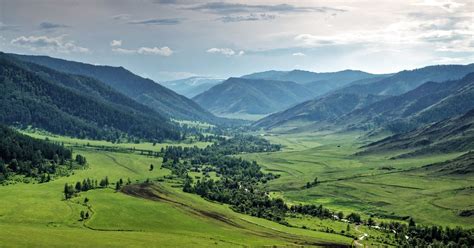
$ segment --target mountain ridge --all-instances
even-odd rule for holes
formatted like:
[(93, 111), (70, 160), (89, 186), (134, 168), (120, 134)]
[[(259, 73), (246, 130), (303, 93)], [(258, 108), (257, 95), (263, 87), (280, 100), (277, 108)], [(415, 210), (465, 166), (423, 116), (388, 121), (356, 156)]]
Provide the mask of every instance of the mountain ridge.
[(292, 105), (296, 103), (300, 100), (304, 100), (312, 97), (312, 93), (305, 87), (294, 82), (284, 81), (237, 78), (233, 77), (192, 98), (197, 102), (212, 112), (217, 114), (230, 113), (235, 113), (244, 112), (250, 114), (267, 114)]
[(1, 96), (0, 121), (5, 124), (14, 125), (20, 124), (24, 126), (32, 125), (54, 133), (78, 137), (87, 137), (97, 139), (118, 139), (124, 133), (141, 138), (157, 140), (162, 140), (166, 138), (179, 139), (180, 135), (176, 126), (172, 125), (168, 120), (153, 110), (132, 100), (99, 81), (82, 76), (65, 74), (42, 66), (18, 60), (13, 57), (0, 52), (0, 82), (5, 90)]
[(146, 79), (134, 74), (123, 67), (115, 67), (103, 65), (95, 65), (45, 56), (36, 56), (11, 54), (21, 60), (36, 63), (62, 72), (81, 75), (91, 77), (103, 82), (127, 96), (144, 105), (148, 106), (165, 116), (177, 119), (197, 120), (214, 123), (221, 121), (210, 113), (191, 100), (155, 82), (150, 79)]

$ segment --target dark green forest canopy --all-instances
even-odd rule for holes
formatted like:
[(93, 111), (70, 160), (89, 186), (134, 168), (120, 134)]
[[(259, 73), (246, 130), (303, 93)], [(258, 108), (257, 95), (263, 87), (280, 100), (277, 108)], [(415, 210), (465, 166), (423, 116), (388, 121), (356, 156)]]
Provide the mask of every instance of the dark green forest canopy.
[[(42, 140), (35, 139), (0, 124), (0, 182), (7, 178), (11, 174), (18, 174), (33, 177), (38, 177), (44, 174), (55, 174), (59, 166), (68, 164), (71, 165), (72, 155), (72, 151), (62, 145)], [(77, 155), (76, 160), (80, 166), (85, 166), (86, 160), (82, 155)]]
[(138, 103), (96, 80), (89, 78), (61, 73), (41, 66), (18, 61), (8, 55), (0, 54), (0, 85), (2, 89), (0, 96), (0, 123), (11, 125), (27, 126), (31, 125), (58, 134), (82, 138), (115, 140), (123, 136), (128, 136), (157, 141), (168, 139), (176, 140), (181, 138), (178, 127), (154, 111)]

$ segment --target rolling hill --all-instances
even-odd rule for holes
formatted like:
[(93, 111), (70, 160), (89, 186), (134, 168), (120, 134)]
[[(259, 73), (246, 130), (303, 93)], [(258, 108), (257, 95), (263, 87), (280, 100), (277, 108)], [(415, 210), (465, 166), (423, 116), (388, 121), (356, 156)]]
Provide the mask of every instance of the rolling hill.
[(97, 139), (116, 139), (125, 134), (150, 140), (176, 139), (180, 137), (176, 127), (170, 123), (167, 119), (151, 109), (134, 101), (101, 82), (91, 78), (63, 73), (35, 64), (20, 61), (11, 56), (1, 53), (0, 58), (0, 82), (2, 89), (0, 96), (0, 122), (5, 124), (38, 127), (54, 133), (78, 137), (87, 137)]
[(291, 71), (268, 71), (255, 73), (243, 76), (243, 78), (254, 79), (261, 79), (283, 81), (291, 81), (300, 84), (304, 84), (307, 88), (312, 90), (315, 96), (321, 95), (349, 84), (355, 81), (377, 77), (384, 77), (388, 75), (377, 75), (355, 70), (347, 70), (336, 72), (329, 72), (321, 73), (299, 70), (293, 70)]
[(312, 98), (312, 92), (303, 86), (293, 82), (257, 79), (234, 78), (230, 78), (222, 83), (213, 87), (207, 91), (200, 94), (192, 99), (202, 106), (215, 114), (219, 115), (233, 113), (262, 114), (267, 114), (278, 111), (297, 103)]
[(153, 109), (159, 113), (167, 117), (171, 117), (175, 119), (196, 120), (215, 123), (220, 120), (191, 100), (167, 88), (160, 85), (149, 79), (146, 79), (136, 75), (122, 67), (102, 66), (94, 65), (54, 58), (46, 56), (13, 55), (21, 60), (31, 62), (45, 66), (61, 72), (86, 76), (91, 77), (104, 83), (136, 101)]
[(215, 85), (225, 80), (220, 79), (205, 77), (190, 77), (188, 78), (170, 81), (161, 82), (162, 85), (176, 92), (189, 98), (191, 98), (209, 89)]
[(419, 128), (408, 132), (394, 135), (370, 144), (366, 146), (362, 154), (381, 152), (390, 152), (404, 150), (405, 152), (401, 157), (416, 155), (438, 153), (460, 152), (474, 149), (474, 109), (461, 116), (447, 119), (428, 125)]
[(454, 159), (443, 162), (436, 163), (424, 166), (423, 170), (427, 170), (436, 175), (464, 175), (468, 174), (472, 175), (474, 172), (474, 152), (471, 151)]
[(409, 130), (420, 126), (426, 124), (438, 121), (465, 113), (474, 107), (474, 72), (459, 80), (450, 81), (438, 83), (434, 82), (429, 82), (422, 85), (417, 88), (399, 96), (393, 96), (377, 102), (368, 106), (354, 111), (341, 118), (337, 123), (347, 125), (351, 127), (363, 127), (367, 125), (386, 126), (391, 130), (396, 132)]
[(332, 94), (324, 97), (304, 102), (288, 109), (268, 116), (254, 123), (253, 126), (269, 129), (278, 126), (285, 125), (296, 122), (328, 122), (333, 120), (356, 109), (361, 108), (384, 98), (384, 96), (348, 94)]

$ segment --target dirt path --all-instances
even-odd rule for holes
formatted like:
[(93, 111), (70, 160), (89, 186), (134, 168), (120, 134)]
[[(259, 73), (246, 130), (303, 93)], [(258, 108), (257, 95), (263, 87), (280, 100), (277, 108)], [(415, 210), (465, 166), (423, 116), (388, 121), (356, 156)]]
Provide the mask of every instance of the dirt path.
[(363, 232), (359, 230), (359, 225), (356, 225), (355, 229), (356, 231), (357, 232), (361, 234), (356, 241), (355, 239), (353, 244), (357, 247), (367, 247), (362, 243), (361, 243), (365, 238), (369, 236), (368, 234)]
[(127, 165), (123, 164), (118, 161), (117, 160), (116, 158), (108, 154), (104, 154), (109, 158), (116, 164), (123, 168), (128, 170), (129, 171), (134, 172), (132, 173), (138, 174), (138, 172), (128, 167)]

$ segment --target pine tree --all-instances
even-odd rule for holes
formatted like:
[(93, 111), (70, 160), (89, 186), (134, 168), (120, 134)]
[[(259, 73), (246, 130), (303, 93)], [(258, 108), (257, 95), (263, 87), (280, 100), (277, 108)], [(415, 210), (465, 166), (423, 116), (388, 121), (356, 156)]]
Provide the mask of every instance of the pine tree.
[(70, 195), (69, 188), (69, 187), (67, 183), (66, 183), (64, 187), (64, 191), (65, 199), (69, 199), (69, 193)]
[(80, 192), (82, 188), (81, 182), (77, 182), (75, 186), (75, 188), (76, 192)]

